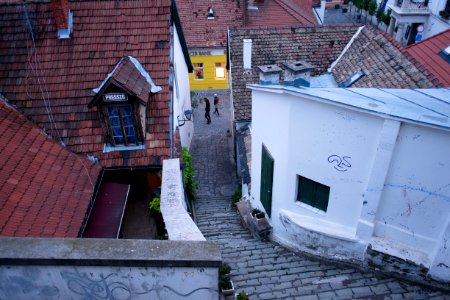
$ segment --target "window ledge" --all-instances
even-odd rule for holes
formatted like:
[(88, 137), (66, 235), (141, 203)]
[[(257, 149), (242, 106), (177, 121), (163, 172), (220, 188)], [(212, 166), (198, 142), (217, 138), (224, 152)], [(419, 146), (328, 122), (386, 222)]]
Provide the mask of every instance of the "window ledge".
[(145, 149), (145, 145), (141, 145), (125, 146), (113, 146), (106, 144), (104, 144), (104, 146), (103, 153), (107, 153), (117, 151), (124, 151), (137, 150), (141, 150)]
[(344, 240), (351, 241), (357, 241), (356, 234), (356, 229), (336, 223), (303, 215), (286, 210), (280, 210), (280, 216), (287, 218), (295, 225), (304, 229), (328, 236)]
[(304, 203), (299, 201), (296, 201), (296, 205), (297, 205), (301, 207), (309, 210), (317, 214), (324, 216), (326, 215), (326, 212), (323, 211), (319, 209)]

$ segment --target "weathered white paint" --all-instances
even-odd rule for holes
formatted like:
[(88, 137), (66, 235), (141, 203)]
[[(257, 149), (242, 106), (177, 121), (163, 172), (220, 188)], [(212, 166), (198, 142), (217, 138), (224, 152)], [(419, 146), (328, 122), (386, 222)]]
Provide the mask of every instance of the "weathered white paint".
[(0, 299), (7, 299), (98, 299), (162, 299), (218, 299), (217, 284), (218, 286), (217, 268), (192, 268), (184, 267), (180, 268), (164, 267), (130, 267), (86, 266), (39, 266), (1, 265), (0, 270)]
[(426, 127), (402, 123), (398, 136), (388, 174), (385, 181), (381, 200), (376, 215), (376, 222), (374, 235), (388, 240), (392, 240), (413, 248), (425, 254), (433, 252), (439, 242), (440, 235), (448, 220), (450, 203), (450, 159), (449, 155), (450, 147), (449, 132)]
[[(450, 202), (450, 127), (447, 115), (450, 110), (450, 105), (442, 100), (432, 102), (426, 95), (429, 91), (355, 89), (301, 89), (252, 85), (252, 183), (251, 200), (253, 206), (260, 208), (261, 151), (263, 143), (274, 159), (274, 173), (271, 223), (273, 227), (273, 238), (289, 247), (330, 257), (363, 260), (369, 243), (376, 250), (419, 263), (431, 268), (430, 273), (439, 265), (434, 277), (450, 281), (450, 271), (446, 275), (442, 266), (448, 265), (448, 250), (442, 240), (448, 230)], [(296, 201), (298, 174), (330, 187), (328, 210), (324, 212)], [(441, 90), (435, 95), (445, 100), (447, 91)]]
[(200, 299), (218, 299), (218, 269), (222, 261), (219, 247), (211, 241), (188, 241), (117, 239), (44, 238), (28, 238), (0, 237), (0, 299)]
[[(444, 10), (445, 6), (441, 8), (436, 10), (437, 11), (437, 15), (430, 15), (426, 24), (424, 27), (423, 38), (421, 39), (425, 39), (442, 32), (450, 28), (448, 21), (444, 20), (440, 17), (438, 16), (438, 12), (442, 10)], [(444, 1), (441, 5), (445, 5)]]
[(191, 101), (189, 81), (188, 68), (185, 61), (182, 50), (177, 31), (175, 26), (173, 26), (174, 34), (174, 70), (175, 76), (173, 92), (173, 111), (174, 115), (173, 120), (173, 128), (179, 128), (181, 143), (183, 147), (190, 148), (191, 141), (193, 136), (194, 130), (193, 120), (194, 116), (192, 116), (192, 121), (186, 121), (183, 126), (178, 126), (178, 122), (177, 117), (184, 118), (184, 110), (192, 110), (191, 105)]
[(442, 231), (438, 239), (439, 243), (435, 249), (436, 250), (433, 254), (434, 259), (431, 266), (429, 274), (432, 277), (441, 280), (448, 281), (450, 270), (450, 214), (447, 219), (447, 226)]
[(161, 198), (160, 207), (164, 220), (169, 239), (170, 240), (201, 241), (206, 240), (186, 210), (186, 205), (184, 199), (184, 193), (181, 174), (179, 159), (163, 160), (163, 167), (161, 193)]

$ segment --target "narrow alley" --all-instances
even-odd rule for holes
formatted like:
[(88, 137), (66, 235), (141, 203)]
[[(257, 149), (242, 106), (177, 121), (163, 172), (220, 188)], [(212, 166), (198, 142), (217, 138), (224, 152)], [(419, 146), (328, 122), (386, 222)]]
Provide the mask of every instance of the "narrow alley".
[[(412, 284), (371, 272), (363, 272), (352, 267), (324, 261), (293, 252), (267, 241), (256, 239), (242, 226), (235, 208), (230, 207), (231, 197), (238, 185), (235, 174), (233, 158), (233, 140), (226, 130), (231, 130), (231, 114), (229, 92), (219, 90), (218, 95), (221, 99), (220, 116), (211, 113), (212, 124), (207, 124), (204, 115), (204, 103), (200, 102), (194, 113), (195, 131), (191, 149), (198, 188), (195, 208), (198, 225), (206, 239), (217, 242), (221, 249), (223, 260), (232, 267), (232, 277), (236, 293), (245, 290), (252, 300), (261, 299), (450, 299), (449, 295), (437, 290), (432, 290), (419, 285)], [(214, 92), (208, 92), (200, 95), (212, 100)], [(225, 299), (234, 299), (231, 295)]]

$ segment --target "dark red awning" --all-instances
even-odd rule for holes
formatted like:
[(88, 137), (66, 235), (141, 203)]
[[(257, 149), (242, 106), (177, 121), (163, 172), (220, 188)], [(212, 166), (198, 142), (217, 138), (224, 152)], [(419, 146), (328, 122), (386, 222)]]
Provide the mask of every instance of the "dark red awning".
[(101, 184), (101, 185), (85, 230), (83, 236), (87, 238), (118, 238), (125, 208), (127, 201), (130, 185), (106, 182)]

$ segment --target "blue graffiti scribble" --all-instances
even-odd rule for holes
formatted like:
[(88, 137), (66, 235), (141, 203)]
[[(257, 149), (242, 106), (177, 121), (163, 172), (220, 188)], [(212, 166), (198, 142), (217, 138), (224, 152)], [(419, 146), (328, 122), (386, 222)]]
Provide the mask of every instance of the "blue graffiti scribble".
[[(450, 187), (450, 183), (442, 186), (437, 189), (433, 191), (426, 190), (422, 187), (395, 184), (389, 183), (385, 183), (383, 188), (373, 189), (368, 189), (367, 192), (380, 192), (387, 188), (398, 189), (405, 191), (409, 191), (420, 192), (426, 195), (418, 201), (413, 205), (409, 205), (407, 209), (389, 217), (390, 221), (394, 220), (397, 216), (404, 216), (410, 214), (411, 211), (424, 203), (429, 197), (433, 197), (441, 199), (447, 202), (450, 202), (450, 195), (439, 193), (443, 190)], [(384, 221), (386, 225), (386, 220), (384, 220)]]
[(444, 200), (450, 202), (450, 195), (449, 195), (438, 193), (442, 190), (450, 186), (450, 183), (439, 188), (434, 191), (430, 191), (425, 189), (421, 187), (410, 186), (406, 185), (398, 185), (386, 183), (384, 186), (386, 188), (396, 188), (408, 191), (413, 191), (425, 193), (427, 195), (420, 201), (424, 202), (427, 198), (431, 196), (443, 199)]
[(97, 280), (89, 278), (85, 273), (81, 274), (77, 269), (75, 272), (62, 271), (61, 274), (62, 278), (66, 280), (69, 290), (76, 294), (81, 295), (85, 299), (91, 299), (95, 300), (100, 299), (108, 299), (112, 300), (127, 299), (131, 299), (133, 294), (146, 294), (153, 290), (152, 289), (148, 289), (144, 292), (137, 293), (132, 291), (127, 285), (119, 281), (115, 281), (107, 280), (119, 274), (113, 273), (106, 276), (102, 274), (99, 275), (100, 279)]
[(207, 287), (203, 287), (192, 290), (192, 291), (185, 294), (181, 293), (166, 285), (163, 285), (163, 287), (168, 289), (179, 296), (186, 297), (200, 290), (212, 290), (212, 289)]
[(334, 167), (337, 171), (344, 172), (345, 172), (349, 169), (347, 168), (351, 168), (351, 165), (349, 161), (352, 158), (348, 156), (339, 157), (341, 156), (335, 155), (330, 155), (328, 158), (328, 162), (332, 164), (335, 164)]

